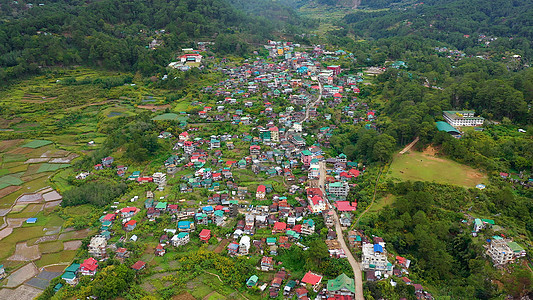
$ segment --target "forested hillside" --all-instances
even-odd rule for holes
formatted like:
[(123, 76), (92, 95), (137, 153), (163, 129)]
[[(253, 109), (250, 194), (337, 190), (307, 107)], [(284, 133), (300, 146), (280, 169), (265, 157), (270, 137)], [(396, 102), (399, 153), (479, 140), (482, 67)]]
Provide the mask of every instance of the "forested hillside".
[[(400, 9), (393, 8), (376, 11), (364, 12), (360, 11), (347, 15), (344, 19), (351, 31), (357, 36), (377, 39), (387, 37), (413, 35), (424, 37), (449, 43), (462, 50), (480, 47), (478, 41), (479, 35), (501, 37), (490, 46), (496, 48), (512, 49), (517, 54), (531, 58), (533, 54), (530, 42), (533, 38), (533, 2), (525, 0), (514, 1), (494, 0), (484, 1), (456, 0), (454, 1), (427, 1), (407, 6)], [(379, 7), (386, 6), (369, 0), (366, 4)], [(388, 1), (390, 5), (394, 1)]]
[[(2, 0), (0, 4), (1, 9), (0, 38), (0, 80), (14, 79), (23, 75), (36, 73), (43, 67), (80, 64), (117, 70), (140, 71), (147, 76), (161, 70), (169, 61), (172, 52), (194, 39), (204, 38), (224, 40), (225, 47), (219, 50), (239, 54), (244, 53), (246, 43), (271, 38), (274, 31), (285, 28), (286, 23), (294, 27), (301, 24), (298, 17), (286, 9), (287, 18), (283, 17), (273, 20), (270, 16), (276, 12), (251, 15), (242, 12), (223, 0), (143, 1), (127, 1), (107, 0), (95, 2), (59, 1), (45, 1), (40, 5), (34, 5), (21, 1), (17, 2)], [(164, 43), (157, 51), (146, 50), (155, 30), (166, 30), (162, 36)]]

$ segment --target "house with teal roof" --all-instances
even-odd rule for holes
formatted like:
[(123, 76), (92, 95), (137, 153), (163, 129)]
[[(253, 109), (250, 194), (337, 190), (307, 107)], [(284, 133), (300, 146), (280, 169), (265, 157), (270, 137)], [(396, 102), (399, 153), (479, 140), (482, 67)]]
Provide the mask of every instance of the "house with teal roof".
[(253, 275), (247, 280), (246, 284), (248, 288), (254, 287), (257, 283), (259, 278), (257, 277), (259, 276)]

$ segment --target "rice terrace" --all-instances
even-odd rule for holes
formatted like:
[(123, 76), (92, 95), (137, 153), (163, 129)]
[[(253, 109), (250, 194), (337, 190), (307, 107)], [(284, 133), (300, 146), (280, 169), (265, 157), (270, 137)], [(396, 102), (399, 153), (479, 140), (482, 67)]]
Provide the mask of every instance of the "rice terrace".
[(395, 156), (389, 170), (389, 178), (398, 179), (404, 181), (408, 180), (415, 181), (426, 181), (446, 184), (450, 184), (468, 187), (473, 187), (483, 182), (487, 179), (486, 175), (472, 168), (448, 159), (441, 158), (435, 155), (434, 151), (427, 151), (421, 152), (411, 151), (404, 154), (399, 154)]

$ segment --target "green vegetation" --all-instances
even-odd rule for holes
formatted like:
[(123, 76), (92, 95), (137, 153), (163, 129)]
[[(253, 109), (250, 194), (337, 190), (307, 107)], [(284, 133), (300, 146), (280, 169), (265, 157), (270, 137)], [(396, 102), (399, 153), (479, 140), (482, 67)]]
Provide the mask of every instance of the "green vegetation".
[(75, 206), (83, 204), (89, 204), (97, 206), (103, 206), (108, 204), (121, 195), (122, 195), (126, 188), (126, 184), (113, 184), (101, 182), (87, 182), (80, 186), (69, 190), (64, 193), (63, 198), (62, 206)]
[(389, 170), (391, 178), (397, 178), (403, 180), (435, 182), (445, 184), (451, 184), (468, 187), (472, 187), (483, 182), (487, 178), (479, 172), (467, 166), (458, 163), (454, 161), (433, 156), (418, 152), (411, 152), (404, 154), (399, 154), (395, 156)]

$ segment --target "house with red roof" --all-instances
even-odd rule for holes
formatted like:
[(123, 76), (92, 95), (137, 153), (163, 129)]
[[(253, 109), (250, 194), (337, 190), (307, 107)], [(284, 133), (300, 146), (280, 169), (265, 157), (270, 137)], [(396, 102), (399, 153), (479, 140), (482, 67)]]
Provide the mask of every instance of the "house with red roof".
[(179, 56), (181, 63), (193, 62), (200, 63), (202, 60), (203, 56), (199, 54), (193, 53), (189, 53), (191, 54), (186, 54)]
[(357, 203), (356, 202), (344, 201), (338, 201), (334, 203), (338, 211), (343, 212), (351, 211), (355, 211), (357, 207)]
[(278, 127), (274, 126), (274, 127), (269, 128), (271, 140), (273, 142), (279, 142), (279, 131)]
[(137, 224), (137, 221), (135, 220), (131, 220), (129, 221), (124, 224), (124, 228), (126, 231), (130, 231), (134, 230)]
[(204, 229), (200, 232), (199, 236), (200, 240), (201, 240), (207, 243), (208, 241), (211, 237), (211, 230), (205, 229)]
[(179, 140), (182, 141), (188, 141), (189, 137), (189, 135), (187, 131), (185, 131), (179, 134)]
[(132, 217), (140, 211), (140, 209), (136, 207), (126, 207), (120, 210), (122, 218), (128, 218)]
[(132, 264), (131, 268), (136, 271), (139, 271), (145, 268), (146, 264), (146, 263), (142, 261), (138, 261), (133, 265)]
[(263, 199), (266, 197), (266, 186), (264, 185), (260, 185), (257, 187), (256, 196), (256, 197), (258, 200)]
[(138, 177), (137, 179), (138, 183), (144, 183), (153, 182), (153, 177), (149, 176), (145, 177)]
[(111, 214), (107, 214), (101, 218), (101, 222), (110, 221), (111, 221), (115, 220), (116, 216), (116, 214), (110, 213)]
[(98, 263), (94, 258), (90, 257), (90, 258), (84, 260), (84, 261), (80, 266), (80, 273), (83, 275), (90, 276), (94, 276), (98, 267)]
[(155, 255), (158, 256), (163, 256), (166, 252), (163, 245), (162, 244), (158, 244), (158, 245), (155, 250)]
[(284, 222), (275, 222), (272, 232), (272, 234), (280, 233), (284, 233), (285, 232), (287, 228), (287, 224)]
[(322, 280), (322, 276), (319, 275), (311, 272), (312, 271), (308, 271), (304, 276), (301, 281), (302, 285), (308, 284), (313, 287), (313, 289), (317, 287), (321, 282)]

